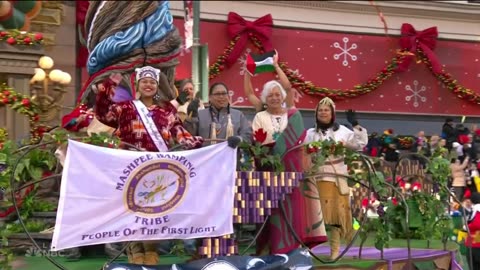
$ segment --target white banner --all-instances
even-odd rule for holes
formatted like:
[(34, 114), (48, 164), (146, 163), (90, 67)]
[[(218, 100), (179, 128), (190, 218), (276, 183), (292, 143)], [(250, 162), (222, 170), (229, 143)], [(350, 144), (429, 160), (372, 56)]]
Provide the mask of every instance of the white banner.
[(236, 171), (236, 150), (229, 147), (226, 142), (189, 151), (171, 152), (137, 152), (100, 147), (69, 140), (62, 180), (60, 197), (55, 228), (52, 241), (52, 250), (56, 251), (79, 246), (126, 241), (203, 238), (220, 236), (233, 233), (232, 218), (233, 214), (234, 184)]

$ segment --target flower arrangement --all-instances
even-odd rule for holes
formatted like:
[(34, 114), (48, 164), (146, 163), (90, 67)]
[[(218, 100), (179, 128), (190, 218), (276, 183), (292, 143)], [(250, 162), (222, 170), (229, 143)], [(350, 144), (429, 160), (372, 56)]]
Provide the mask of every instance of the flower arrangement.
[(349, 170), (349, 174), (353, 177), (357, 174), (356, 171), (359, 167), (358, 163), (355, 161), (359, 161), (360, 155), (359, 153), (350, 149), (342, 142), (337, 142), (331, 138), (327, 140), (317, 141), (309, 143), (304, 145), (306, 153), (310, 155), (311, 159), (311, 164), (310, 168), (306, 173), (311, 175), (318, 173), (318, 168), (328, 162), (329, 158), (334, 157), (343, 157), (344, 161), (347, 166)]
[(253, 136), (253, 143), (241, 142), (238, 147), (242, 150), (242, 157), (240, 160), (240, 164), (241, 169), (246, 171), (251, 170), (255, 167), (256, 169), (267, 168), (278, 173), (284, 171), (284, 166), (281, 160), (281, 157), (272, 153), (272, 149), (274, 144), (264, 144), (267, 138), (267, 133), (261, 128), (254, 131)]
[[(401, 193), (405, 200), (387, 211), (388, 218), (390, 221), (395, 236), (401, 238), (408, 237), (418, 239), (429, 239), (434, 238), (441, 239), (445, 245), (451, 231), (452, 221), (447, 209), (447, 203), (448, 189), (447, 185), (450, 172), (448, 160), (440, 156), (430, 158), (426, 171), (430, 177), (413, 176), (409, 178), (397, 178), (395, 183), (397, 191)], [(423, 190), (421, 182), (426, 181), (431, 177), (431, 189), (427, 190)], [(407, 215), (407, 206), (409, 223), (407, 227), (405, 219)]]
[(18, 113), (22, 114), (29, 117), (31, 126), (31, 141), (34, 142), (38, 141), (47, 129), (47, 127), (38, 124), (39, 118), (39, 111), (37, 107), (32, 102), (30, 97), (23, 94), (17, 92), (12, 88), (5, 84), (0, 85), (0, 107), (5, 106), (9, 107)]
[(30, 33), (13, 29), (15, 30), (6, 30), (0, 31), (0, 41), (4, 41), (10, 45), (39, 45), (43, 44), (43, 34), (41, 33)]

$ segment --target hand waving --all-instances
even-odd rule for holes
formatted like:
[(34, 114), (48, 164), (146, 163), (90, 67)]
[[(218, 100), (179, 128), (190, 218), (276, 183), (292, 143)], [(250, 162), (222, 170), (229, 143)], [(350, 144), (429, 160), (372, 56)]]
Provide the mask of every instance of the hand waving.
[(179, 94), (176, 99), (177, 101), (180, 105), (184, 105), (188, 99), (189, 97), (189, 93), (186, 91), (179, 91)]
[(279, 58), (277, 50), (275, 50), (275, 53), (273, 57), (273, 64), (276, 68), (278, 65), (278, 60)]

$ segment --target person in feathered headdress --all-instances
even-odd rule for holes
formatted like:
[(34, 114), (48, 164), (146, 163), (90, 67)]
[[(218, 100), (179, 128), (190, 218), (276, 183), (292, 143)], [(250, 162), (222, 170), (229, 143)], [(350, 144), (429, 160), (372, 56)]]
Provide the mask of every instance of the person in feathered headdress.
[[(348, 175), (348, 169), (344, 162), (344, 157), (334, 156), (329, 156), (326, 163), (318, 170), (336, 176), (331, 176), (325, 175), (318, 178), (316, 182), (322, 207), (324, 221), (326, 225), (331, 225), (331, 233), (329, 238), (331, 249), (331, 258), (334, 259), (338, 257), (340, 250), (340, 242), (341, 238), (350, 241), (353, 235), (352, 225), (353, 223), (349, 196), (350, 190), (346, 179), (339, 175)], [(353, 131), (342, 125), (335, 122), (335, 103), (329, 98), (325, 96), (318, 104), (316, 108), (316, 126), (307, 130), (305, 143), (327, 140), (331, 139), (341, 143), (351, 149), (361, 152), (368, 142), (368, 137), (367, 130), (359, 124), (354, 111), (350, 109), (347, 113), (347, 119), (353, 127)]]

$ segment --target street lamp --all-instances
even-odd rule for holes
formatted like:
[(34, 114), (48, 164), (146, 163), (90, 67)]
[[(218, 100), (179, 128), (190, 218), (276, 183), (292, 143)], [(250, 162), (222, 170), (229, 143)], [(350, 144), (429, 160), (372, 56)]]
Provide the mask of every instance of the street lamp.
[(66, 92), (65, 88), (71, 81), (71, 75), (68, 73), (58, 69), (53, 69), (54, 63), (53, 59), (47, 56), (42, 56), (38, 62), (39, 68), (35, 68), (35, 72), (30, 82), (32, 87), (32, 102), (40, 109), (40, 122), (48, 122), (60, 116), (61, 106), (62, 108), (63, 97)]

